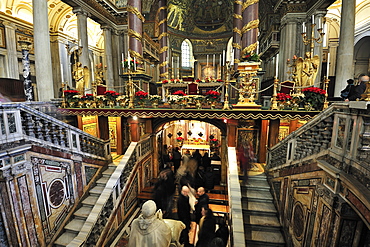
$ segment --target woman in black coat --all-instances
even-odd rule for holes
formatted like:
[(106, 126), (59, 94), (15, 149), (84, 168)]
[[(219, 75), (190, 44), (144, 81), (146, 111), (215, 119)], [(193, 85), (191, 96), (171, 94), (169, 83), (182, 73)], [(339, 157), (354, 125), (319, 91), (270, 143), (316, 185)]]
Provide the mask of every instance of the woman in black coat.
[(208, 247), (210, 243), (215, 237), (216, 222), (213, 216), (213, 214), (212, 210), (207, 207), (209, 206), (203, 206), (202, 209), (202, 217), (200, 220), (199, 224), (198, 241), (196, 245), (196, 247)]

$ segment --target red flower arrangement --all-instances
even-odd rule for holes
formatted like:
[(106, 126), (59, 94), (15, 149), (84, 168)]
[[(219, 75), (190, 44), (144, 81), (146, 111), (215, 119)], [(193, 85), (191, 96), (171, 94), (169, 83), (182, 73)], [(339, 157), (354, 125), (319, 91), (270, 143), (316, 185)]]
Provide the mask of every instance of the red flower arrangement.
[(199, 80), (201, 79), (197, 79), (196, 82), (198, 82), (198, 83), (203, 81)]
[(176, 138), (177, 142), (181, 142), (185, 139), (184, 138), (180, 136)]
[(166, 79), (161, 82), (164, 84), (168, 83), (168, 80)]
[(321, 110), (323, 105), (325, 98), (326, 91), (322, 89), (315, 87), (308, 87), (310, 88), (306, 88), (302, 89), (302, 93), (303, 92), (305, 96), (303, 101), (312, 105), (313, 109), (317, 110)]
[(177, 90), (179, 91), (175, 91), (173, 94), (173, 95), (186, 96), (186, 94), (181, 90)]
[(138, 91), (135, 93), (135, 97), (139, 100), (142, 100), (147, 99), (149, 94), (146, 92), (142, 91)]
[(212, 139), (210, 139), (210, 143), (212, 144), (216, 144), (214, 145), (218, 144), (218, 139), (214, 138)]
[(276, 100), (281, 101), (285, 101), (290, 100), (293, 98), (289, 95), (284, 93), (278, 93), (277, 96)]
[(73, 96), (80, 94), (79, 93), (79, 91), (75, 90), (66, 90), (62, 91), (64, 92), (65, 99), (68, 101), (72, 100)]
[(219, 79), (217, 79), (216, 82), (223, 82), (223, 80)]
[(120, 94), (114, 91), (108, 90), (110, 91), (105, 91), (104, 94), (108, 100), (115, 101), (116, 99), (119, 95)]
[(208, 100), (212, 101), (216, 101), (220, 99), (219, 98), (221, 94), (219, 92), (212, 90), (210, 90), (206, 92), (205, 96), (206, 96)]
[(94, 100), (94, 98), (93, 94), (86, 94), (86, 95), (81, 97), (81, 99), (88, 100)]

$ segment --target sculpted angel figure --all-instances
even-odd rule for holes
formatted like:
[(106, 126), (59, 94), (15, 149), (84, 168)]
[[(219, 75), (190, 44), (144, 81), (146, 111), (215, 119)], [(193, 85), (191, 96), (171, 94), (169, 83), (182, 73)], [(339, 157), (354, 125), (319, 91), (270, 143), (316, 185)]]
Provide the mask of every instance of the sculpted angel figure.
[(305, 54), (305, 58), (304, 60), (301, 56), (297, 59), (296, 70), (296, 76), (295, 80), (297, 81), (296, 86), (301, 87), (311, 86), (314, 85), (315, 78), (316, 78), (320, 61), (318, 54), (313, 57), (311, 57), (311, 52), (306, 52)]

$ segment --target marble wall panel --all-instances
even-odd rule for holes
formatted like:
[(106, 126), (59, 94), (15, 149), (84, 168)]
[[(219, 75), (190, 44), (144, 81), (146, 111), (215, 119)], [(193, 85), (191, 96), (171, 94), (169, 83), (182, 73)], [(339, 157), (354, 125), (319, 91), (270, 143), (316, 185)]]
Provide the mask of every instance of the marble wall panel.
[(328, 230), (330, 226), (331, 210), (328, 206), (324, 205), (323, 206), (321, 220), (318, 238), (317, 245), (318, 246), (327, 246), (325, 245), (327, 238), (328, 234)]
[[(12, 233), (16, 233), (16, 229), (15, 222), (13, 218), (12, 209), (10, 200), (9, 195), (6, 184), (5, 182), (1, 182), (0, 185), (0, 190), (1, 208), (5, 223), (8, 233), (8, 240), (7, 242), (9, 246), (15, 245), (14, 246), (18, 245), (18, 241), (17, 236), (16, 234), (10, 234)], [(1, 240), (5, 242), (5, 238)]]

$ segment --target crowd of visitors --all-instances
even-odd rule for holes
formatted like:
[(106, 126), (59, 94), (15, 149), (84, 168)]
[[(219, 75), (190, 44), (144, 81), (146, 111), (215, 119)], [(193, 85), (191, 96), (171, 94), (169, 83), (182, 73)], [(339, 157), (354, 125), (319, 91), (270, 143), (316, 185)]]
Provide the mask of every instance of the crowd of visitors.
[[(180, 237), (180, 242), (185, 247), (194, 246), (198, 247), (207, 246), (226, 246), (229, 234), (226, 221), (220, 222), (216, 233), (216, 220), (213, 215), (212, 211), (209, 207), (209, 198), (207, 193), (215, 187), (215, 180), (211, 164), (211, 160), (221, 160), (217, 153), (213, 153), (210, 157), (208, 152), (201, 153), (197, 149), (191, 154), (188, 149), (181, 155), (179, 148), (164, 145), (161, 155), (162, 166), (160, 166), (161, 170), (154, 188), (154, 194), (153, 199), (158, 209), (162, 210), (164, 219), (172, 218), (181, 221), (185, 227), (182, 231)], [(191, 221), (196, 223), (198, 231), (198, 241), (195, 243), (189, 240), (189, 232), (191, 229)], [(178, 187), (178, 193), (175, 192)], [(178, 197), (174, 197), (177, 193)]]

